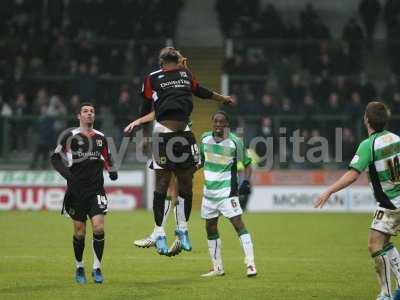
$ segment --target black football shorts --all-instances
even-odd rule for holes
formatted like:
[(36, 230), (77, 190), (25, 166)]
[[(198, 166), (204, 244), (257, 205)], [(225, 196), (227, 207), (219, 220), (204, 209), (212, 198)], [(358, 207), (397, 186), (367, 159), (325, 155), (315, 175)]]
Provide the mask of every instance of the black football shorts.
[(74, 194), (67, 190), (64, 199), (63, 210), (74, 220), (84, 222), (87, 220), (87, 217), (91, 218), (97, 215), (103, 214), (104, 216), (107, 212), (108, 201), (105, 194), (99, 195), (94, 195), (86, 197), (78, 197)]
[(191, 131), (178, 131), (180, 132), (158, 133), (154, 133), (153, 137), (152, 150), (153, 159), (149, 167), (156, 170), (159, 169), (163, 169), (172, 170), (193, 168), (199, 161), (199, 153), (195, 138)]

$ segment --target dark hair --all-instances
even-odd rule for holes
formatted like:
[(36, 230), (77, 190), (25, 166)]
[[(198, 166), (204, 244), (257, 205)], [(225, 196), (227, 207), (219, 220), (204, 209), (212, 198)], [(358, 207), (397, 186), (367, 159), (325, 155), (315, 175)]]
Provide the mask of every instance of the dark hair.
[(87, 106), (93, 107), (95, 109), (94, 105), (92, 103), (88, 102), (84, 102), (80, 104), (77, 112), (75, 113), (80, 114), (82, 107)]
[(365, 115), (371, 128), (375, 130), (376, 131), (380, 131), (384, 129), (386, 127), (390, 117), (390, 112), (388, 108), (384, 103), (376, 101), (372, 102), (369, 102), (365, 110)]
[(159, 62), (160, 66), (162, 66), (167, 63), (174, 63), (178, 64), (179, 63), (180, 55), (179, 51), (176, 48), (172, 47), (166, 47), (160, 50), (159, 58)]
[(224, 111), (222, 110), (218, 110), (220, 111), (216, 111), (214, 114), (213, 113), (212, 120), (214, 120), (214, 117), (218, 114), (220, 114), (224, 116), (228, 123), (230, 122), (228, 114)]

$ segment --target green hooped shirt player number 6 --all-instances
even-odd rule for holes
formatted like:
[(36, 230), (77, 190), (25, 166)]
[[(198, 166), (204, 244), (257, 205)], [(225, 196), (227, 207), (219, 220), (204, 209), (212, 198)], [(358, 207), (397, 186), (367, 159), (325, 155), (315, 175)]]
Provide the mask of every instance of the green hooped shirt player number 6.
[(228, 137), (220, 142), (216, 142), (211, 131), (203, 134), (201, 141), (200, 148), (201, 162), (204, 167), (204, 174), (205, 178), (204, 189), (204, 197), (211, 201), (221, 201), (231, 197), (238, 196), (238, 177), (237, 162), (242, 162), (245, 167), (251, 164), (251, 158), (248, 157), (242, 140), (233, 133), (229, 133)]
[(350, 163), (349, 168), (353, 169), (360, 173), (367, 169), (371, 187), (375, 197), (380, 207), (388, 209), (395, 209), (400, 208), (400, 137), (387, 130), (373, 132), (368, 138), (361, 142), (354, 157)]

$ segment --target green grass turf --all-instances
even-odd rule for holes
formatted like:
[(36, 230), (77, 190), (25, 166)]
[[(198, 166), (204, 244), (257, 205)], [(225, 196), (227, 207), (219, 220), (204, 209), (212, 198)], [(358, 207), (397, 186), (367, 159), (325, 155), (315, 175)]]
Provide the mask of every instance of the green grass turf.
[[(366, 246), (370, 215), (364, 214), (245, 214), (244, 220), (253, 238), (258, 275), (255, 279), (245, 277), (242, 249), (231, 225), (222, 218), (220, 222), (220, 232), (226, 276), (217, 278), (199, 278), (200, 274), (208, 271), (210, 265), (204, 226), (198, 212), (194, 212), (190, 224), (190, 230), (194, 251), (171, 258), (160, 256), (152, 249), (133, 248), (132, 241), (137, 238), (142, 238), (152, 230), (152, 215), (144, 210), (131, 213), (110, 213), (106, 220), (106, 247), (103, 261), (104, 285), (94, 285), (90, 279), (87, 285), (79, 286), (73, 281), (74, 263), (72, 245), (72, 226), (69, 219), (52, 212), (0, 212), (0, 299), (42, 299), (207, 299), (353, 299), (374, 299), (378, 292), (372, 261), (369, 257)], [(92, 261), (91, 239), (87, 235), (85, 257), (88, 276)], [(169, 242), (172, 243), (173, 219), (171, 214), (168, 224)]]

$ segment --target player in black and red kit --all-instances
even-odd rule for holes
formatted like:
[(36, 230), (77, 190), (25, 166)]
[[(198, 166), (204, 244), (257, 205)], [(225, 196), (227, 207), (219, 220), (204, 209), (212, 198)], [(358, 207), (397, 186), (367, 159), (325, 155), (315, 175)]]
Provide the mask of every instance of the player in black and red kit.
[[(219, 102), (228, 104), (232, 103), (232, 98), (228, 96), (223, 96), (200, 85), (194, 76), (185, 65), (184, 58), (177, 49), (169, 46), (160, 51), (159, 59), (161, 68), (149, 74), (144, 80), (142, 91), (144, 99), (141, 113), (142, 117), (148, 114), (154, 109), (156, 120), (153, 133), (153, 158), (151, 166), (155, 171), (156, 181), (153, 203), (153, 209), (157, 232), (156, 245), (157, 251), (161, 254), (168, 255), (168, 250), (165, 233), (162, 224), (164, 213), (164, 202), (172, 174), (176, 176), (178, 184), (178, 202), (182, 202), (186, 222), (181, 222), (180, 228), (175, 231), (177, 237), (181, 242), (182, 250), (191, 251), (191, 246), (188, 234), (187, 226), (192, 206), (192, 198), (193, 176), (198, 157), (198, 150), (194, 136), (188, 125), (193, 108), (193, 95), (206, 99), (212, 99)], [(133, 122), (127, 126), (126, 131), (131, 131), (135, 126)]]
[(51, 158), (51, 162), (53, 166), (67, 181), (67, 188), (64, 199), (63, 205), (63, 209), (72, 219), (74, 227), (73, 245), (76, 261), (76, 272), (75, 276), (77, 283), (86, 283), (86, 280), (82, 258), (84, 249), (87, 217), (89, 218), (92, 224), (94, 261), (93, 266), (92, 276), (95, 283), (103, 283), (103, 277), (101, 271), (101, 262), (104, 246), (104, 216), (107, 211), (107, 200), (104, 188), (103, 168), (107, 169), (111, 180), (115, 180), (119, 177), (114, 167), (108, 147), (107, 140), (102, 132), (93, 129), (95, 117), (95, 110), (93, 105), (89, 103), (83, 103), (80, 107), (78, 114), (80, 124), (79, 128), (69, 129), (63, 132), (58, 141), (58, 144)]

